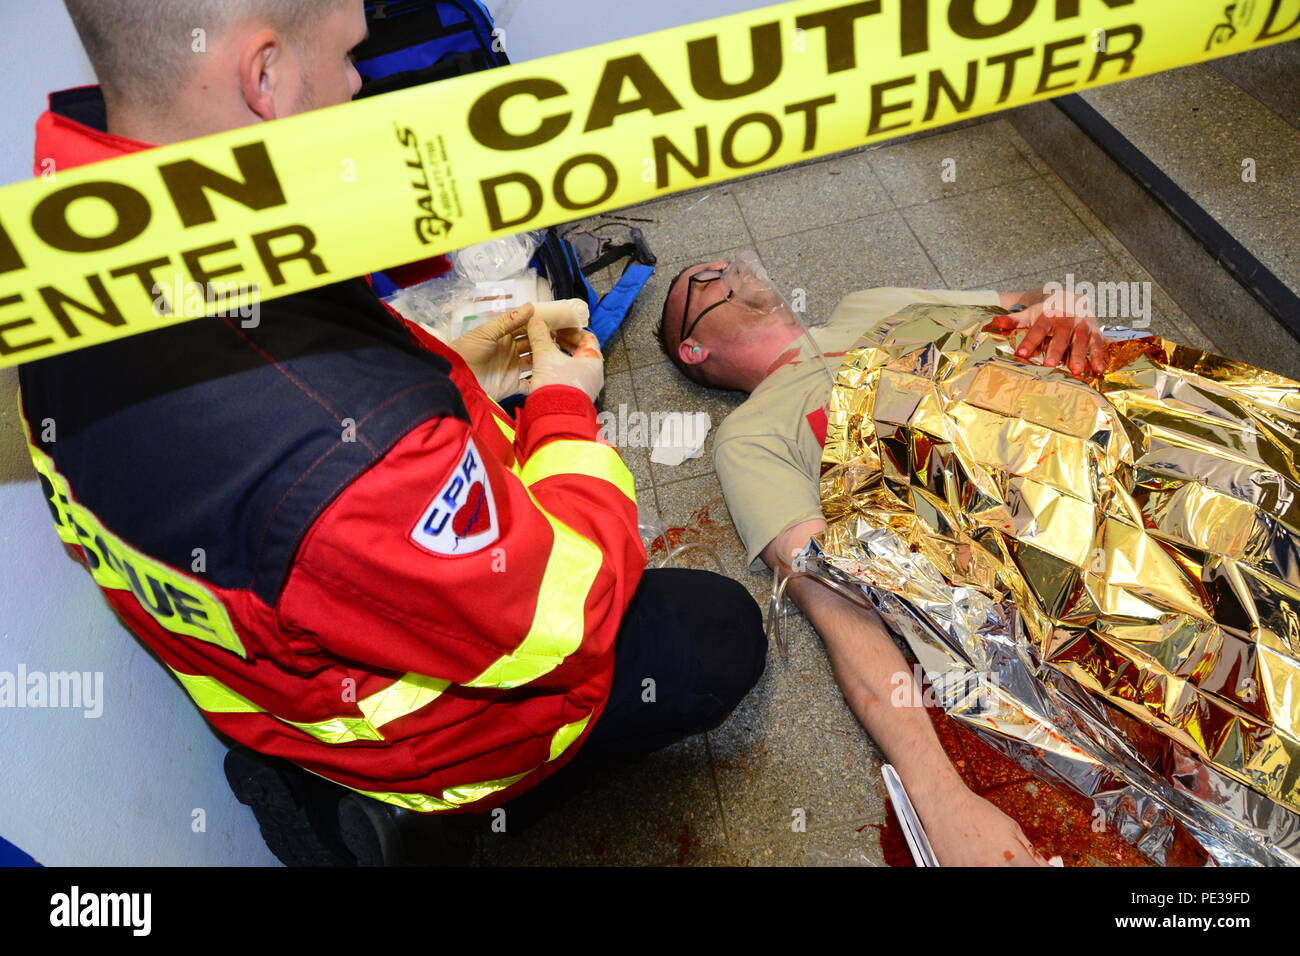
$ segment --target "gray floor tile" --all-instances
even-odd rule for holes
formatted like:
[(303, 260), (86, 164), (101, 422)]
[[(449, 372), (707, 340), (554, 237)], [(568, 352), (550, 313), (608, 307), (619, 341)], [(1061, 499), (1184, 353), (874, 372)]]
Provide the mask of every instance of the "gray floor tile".
[(764, 844), (788, 835), (797, 810), (810, 831), (880, 813), (881, 800), (878, 788), (880, 754), (847, 707), (836, 684), (819, 637), (797, 610), (790, 612), (785, 623), (789, 646), (787, 656), (771, 648), (767, 670), (754, 690), (723, 725), (710, 733), (716, 775), (726, 818), (729, 842), (734, 846)]
[(1001, 186), (905, 209), (901, 211), (950, 288), (970, 288), (974, 285), (1039, 271), (1056, 265), (1082, 262), (1102, 256), (1106, 250), (1044, 181), (1037, 179)]
[(737, 184), (734, 188), (736, 199), (755, 241), (762, 240), (853, 219), (892, 208), (889, 196), (873, 171), (867, 153), (853, 153), (820, 162), (806, 164)]
[(1257, 48), (1232, 56), (1211, 61), (1209, 65), (1274, 111), (1293, 127), (1300, 129), (1300, 86), (1286, 80), (1300, 74), (1300, 43), (1292, 42)]
[(1040, 175), (1051, 172), (1051, 166), (1046, 161), (1018, 132), (1010, 120), (1010, 114), (1003, 114), (1009, 116), (1006, 125), (1009, 131), (1008, 137), (1016, 146), (1021, 155), (1033, 170)]
[[(1105, 281), (1118, 281), (1127, 277), (1115, 256), (1103, 255), (1083, 262), (1071, 263), (1040, 269), (1032, 272), (995, 281), (986, 280), (979, 284), (978, 288), (990, 288), (1003, 292), (1017, 292), (1038, 289), (1048, 282), (1059, 282), (1066, 286), (1072, 276), (1075, 283), (1086, 281), (1095, 283)], [(1104, 323), (1119, 324), (1111, 319), (1103, 319)]]
[(751, 238), (729, 184), (682, 195), (676, 195), (620, 210), (615, 213), (643, 221), (634, 222), (643, 232), (651, 250), (661, 262), (682, 260), (721, 249), (740, 248), (751, 246)]
[(843, 296), (860, 289), (883, 286), (944, 288), (943, 280), (899, 213), (893, 211), (760, 243), (758, 251), (774, 282), (791, 298), (798, 289), (806, 290), (808, 314), (813, 322), (824, 321)]
[[(485, 834), (482, 860), (485, 865), (553, 866), (558, 865), (616, 865), (631, 866), (688, 863), (696, 853), (715, 850), (726, 845), (722, 814), (711, 769), (706, 738), (701, 734), (635, 761), (607, 763), (574, 771), (581, 776), (564, 782), (564, 798), (544, 817), (521, 833), (511, 832), (508, 807), (505, 833)], [(547, 785), (560, 783), (561, 770)]]
[[(1300, 132), (1209, 65), (1201, 64), (1088, 91), (1083, 96), (1253, 254), (1292, 289), (1300, 289), (1300, 157)], [(1247, 159), (1255, 164), (1255, 181), (1243, 181), (1243, 163)]]
[(700, 387), (688, 381), (669, 362), (632, 369), (632, 379), (640, 410), (648, 414), (670, 412), (689, 413), (705, 411), (710, 415), (711, 426), (701, 455), (675, 466), (650, 463), (651, 474), (656, 486), (713, 473), (712, 453), (718, 427), (726, 416), (743, 401), (744, 396), (738, 393), (717, 391)]
[(792, 829), (751, 842), (731, 841), (727, 847), (702, 853), (692, 861), (692, 865), (737, 866), (823, 866), (844, 867), (885, 865), (880, 839), (880, 827), (883, 821), (883, 807), (880, 815), (836, 823), (818, 830), (799, 832)]
[(712, 551), (719, 561), (716, 566), (703, 551), (695, 549), (684, 552), (673, 561), (674, 566), (718, 570), (742, 583), (764, 608), (771, 589), (771, 577), (768, 571), (751, 572), (747, 569), (743, 546), (734, 528), (720, 484), (715, 474), (711, 474), (663, 484), (659, 490), (660, 516), (669, 528), (678, 531), (677, 540), (684, 544), (697, 543)]
[(1106, 251), (1112, 254), (1128, 253), (1120, 241), (1098, 218), (1083, 199), (1052, 171), (1047, 171), (1043, 176), (1043, 181), (1047, 183), (1061, 200), (1074, 214), (1091, 234), (1101, 242)]
[(994, 113), (988, 114), (947, 124), (941, 127), (923, 130), (892, 138), (862, 148), (869, 150), (889, 146), (914, 142), (938, 136), (947, 135), (960, 130), (971, 128), (1001, 119), (1007, 114), (1004, 110)]
[[(999, 120), (902, 144), (888, 144), (869, 153), (870, 162), (899, 208), (1034, 177), (1038, 175), (1022, 155), (1019, 138), (1006, 120)], [(945, 173), (950, 170), (951, 182), (945, 180)]]
[(603, 353), (605, 360), (605, 370), (607, 375), (630, 372), (631, 367), (627, 349), (622, 334), (617, 334), (603, 347)]
[(1199, 324), (1175, 302), (1172, 298), (1152, 277), (1131, 254), (1124, 252), (1115, 257), (1120, 267), (1128, 274), (1130, 282), (1150, 283), (1152, 302), (1152, 319), (1150, 327), (1156, 333), (1181, 343), (1217, 352), (1223, 351), (1203, 330)]
[[(657, 511), (658, 505), (650, 469), (648, 448), (626, 444), (632, 430), (622, 428), (620, 422), (626, 419), (626, 415), (638, 410), (630, 372), (607, 374), (598, 420), (605, 429), (606, 436), (617, 448), (633, 476), (638, 498), (638, 504), (652, 511)], [(620, 406), (626, 410), (626, 414), (621, 414)]]

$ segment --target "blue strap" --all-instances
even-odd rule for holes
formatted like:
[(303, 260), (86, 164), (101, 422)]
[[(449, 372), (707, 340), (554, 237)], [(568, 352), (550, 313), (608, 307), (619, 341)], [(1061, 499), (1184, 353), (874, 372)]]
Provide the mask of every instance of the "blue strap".
[(625, 320), (636, 298), (655, 271), (655, 267), (633, 262), (627, 268), (613, 289), (599, 303), (590, 318), (590, 330), (595, 334), (603, 348)]
[(374, 292), (380, 298), (387, 299), (401, 290), (400, 286), (392, 280), (384, 272), (377, 272), (371, 274)]

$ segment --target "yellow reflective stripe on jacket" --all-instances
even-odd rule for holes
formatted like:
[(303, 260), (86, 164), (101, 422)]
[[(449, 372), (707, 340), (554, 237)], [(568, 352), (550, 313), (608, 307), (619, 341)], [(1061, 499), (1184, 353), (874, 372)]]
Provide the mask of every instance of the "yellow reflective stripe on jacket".
[(565, 441), (552, 442), (536, 452), (518, 472), (533, 503), (550, 524), (555, 538), (539, 590), (537, 607), (527, 636), (514, 652), (505, 654), (464, 686), (511, 688), (522, 686), (553, 670), (580, 647), (585, 635), (585, 602), (604, 559), (599, 547), (547, 512), (534, 497), (529, 486), (555, 474), (581, 474), (611, 481), (635, 504), (634, 482), (630, 473), (614, 448), (587, 441)]
[(213, 713), (264, 713), (263, 709), (259, 707), (213, 678), (203, 675), (188, 674), (169, 668), (202, 711)]
[(380, 727), (394, 720), (420, 709), (440, 696), (451, 683), (447, 680), (410, 673), (387, 687), (365, 698), (358, 703), (358, 707), (374, 727)]
[(34, 443), (30, 426), (22, 412), (20, 396), (20, 411), (28, 441), (28, 451), (53, 514), (56, 532), (62, 541), (82, 548), (88, 570), (100, 588), (131, 592), (141, 606), (161, 627), (174, 634), (216, 645), (243, 658), (247, 653), (222, 602), (207, 587), (138, 551), (110, 532), (93, 513), (77, 502), (68, 482), (56, 469), (54, 461)]
[(580, 646), (585, 636), (585, 610), (586, 598), (603, 562), (603, 555), (599, 547), (546, 512), (533, 500), (551, 527), (555, 538), (539, 590), (535, 614), (528, 633), (516, 650), (501, 657), (464, 686), (510, 688), (522, 686), (553, 670)]
[(501, 779), (447, 789), (443, 791), (442, 800), (455, 806), (462, 806), (469, 803), (475, 802), (512, 785), (527, 776), (534, 771), (528, 771)]
[(568, 748), (582, 733), (591, 719), (591, 714), (580, 720), (566, 725), (560, 728), (553, 737), (550, 754), (548, 762), (553, 761), (563, 754)]
[[(491, 417), (508, 442), (513, 446), (516, 436), (516, 430), (507, 423), (502, 417), (495, 414), (489, 413)], [(506, 414), (498, 403), (496, 407), (501, 410), (503, 415)]]
[(615, 485), (635, 504), (636, 497), (633, 477), (616, 450), (610, 446), (588, 441), (562, 440), (549, 443), (533, 454), (523, 466), (522, 477), (525, 484), (530, 486), (549, 477), (562, 474), (576, 474), (603, 479)]
[[(355, 791), (372, 798), (417, 812), (444, 812), (482, 799), (508, 787), (525, 778), (534, 770), (504, 778), (444, 790), (440, 797), (414, 793), (380, 792), (360, 790)], [(591, 714), (577, 721), (563, 726), (553, 734), (548, 762), (553, 761), (563, 754), (579, 737), (591, 719)]]
[(333, 744), (349, 743), (359, 740), (383, 740), (383, 735), (364, 718), (342, 717), (332, 718), (317, 722), (295, 722), (284, 718), (275, 718), (300, 729), (324, 743)]
[(384, 740), (379, 727), (419, 710), (438, 697), (449, 685), (448, 681), (411, 673), (358, 702), (364, 717), (341, 716), (314, 722), (298, 722), (270, 713), (209, 676), (188, 674), (171, 669), (200, 709), (209, 713), (231, 714), (238, 713), (262, 713), (302, 730), (324, 743), (339, 744), (362, 740)]
[(524, 773), (515, 776), (445, 791), (442, 798), (416, 793), (382, 792), (359, 790), (357, 792), (383, 802), (395, 805), (412, 811), (424, 813), (443, 812), (454, 809), (467, 803), (473, 802), (507, 787), (528, 775)]

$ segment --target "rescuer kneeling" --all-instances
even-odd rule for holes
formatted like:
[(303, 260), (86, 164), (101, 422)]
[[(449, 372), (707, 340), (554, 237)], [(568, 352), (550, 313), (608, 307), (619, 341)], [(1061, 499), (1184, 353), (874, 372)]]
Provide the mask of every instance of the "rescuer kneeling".
[[(289, 863), (386, 862), (411, 856), (412, 839), (449, 846), (450, 815), (493, 811), (545, 781), (579, 755), (651, 751), (719, 724), (757, 681), (766, 652), (759, 609), (739, 583), (705, 571), (646, 570), (632, 477), (614, 449), (600, 442), (593, 400), (604, 384), (603, 360), (590, 333), (551, 329), (528, 305), (446, 347), (384, 305), (361, 278), (263, 303), (259, 323), (215, 315), (29, 364), (21, 370), (22, 400), (32, 453), (61, 538), (75, 547), (119, 616), (174, 674), (217, 731), (235, 742), (226, 771), (239, 798), (252, 806), (272, 849)], [(367, 34), (362, 0), (65, 0), (103, 87), (56, 94), (38, 125), (37, 156), (61, 169), (348, 101), (361, 86), (349, 53)], [(518, 391), (525, 371), (532, 371), (522, 412), (511, 419), (496, 402)], [(205, 31), (205, 53), (191, 46), (198, 27)]]

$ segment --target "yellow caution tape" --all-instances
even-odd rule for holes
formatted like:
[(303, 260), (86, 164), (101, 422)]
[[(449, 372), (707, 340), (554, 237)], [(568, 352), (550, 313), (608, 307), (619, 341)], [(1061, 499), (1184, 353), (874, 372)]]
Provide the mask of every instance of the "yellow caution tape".
[[(1300, 0), (865, 0), (851, 3), (799, 0), (679, 28), (466, 76), (66, 171), (47, 168), (44, 177), (0, 189), (0, 367), (36, 360), (216, 312), (245, 315), (252, 304), (512, 234), (1054, 96), (1300, 37)], [(196, 292), (199, 287), (223, 293), (216, 302)]]

